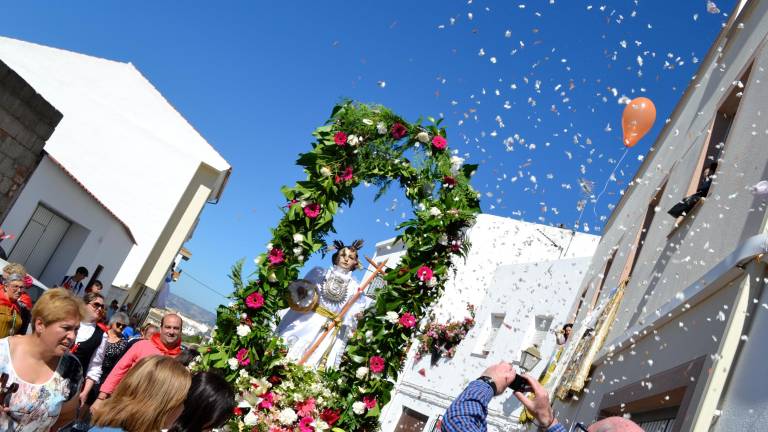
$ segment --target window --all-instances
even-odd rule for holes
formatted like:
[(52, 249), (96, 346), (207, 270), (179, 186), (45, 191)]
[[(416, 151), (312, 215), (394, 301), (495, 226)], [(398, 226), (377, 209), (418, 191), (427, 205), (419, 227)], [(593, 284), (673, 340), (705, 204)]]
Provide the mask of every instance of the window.
[(695, 167), (694, 172), (683, 199), (667, 212), (677, 219), (675, 225), (679, 226), (680, 222), (698, 206), (702, 199), (708, 196), (718, 168), (718, 164), (722, 158), (724, 149), (742, 98), (745, 84), (748, 80), (751, 70), (751, 65), (740, 79), (734, 82), (730, 92), (721, 104), (717, 111), (709, 129), (709, 135), (701, 151)]
[(473, 355), (485, 357), (491, 352), (498, 332), (504, 321), (505, 317), (505, 313), (493, 313), (483, 327), (480, 335), (476, 343)]
[(423, 414), (404, 406), (403, 405), (403, 410), (400, 418), (394, 430), (400, 432), (422, 432), (427, 424), (429, 417)]
[(544, 339), (548, 333), (553, 320), (553, 316), (549, 315), (537, 315), (535, 318), (535, 331), (532, 340), (530, 344), (540, 348), (544, 341)]
[(594, 293), (590, 305), (590, 311), (594, 309), (598, 301), (605, 284), (606, 279), (607, 279), (616, 255), (618, 248), (614, 247), (612, 252), (605, 265), (604, 270), (598, 282), (597, 288)]
[(667, 179), (665, 178), (661, 186), (656, 189), (656, 192), (652, 198), (646, 210), (642, 224), (638, 232), (634, 243), (628, 252), (627, 261), (619, 279), (619, 283), (630, 280), (636, 266), (637, 262), (646, 240), (647, 235), (650, 229), (658, 205), (662, 197), (667, 184)]

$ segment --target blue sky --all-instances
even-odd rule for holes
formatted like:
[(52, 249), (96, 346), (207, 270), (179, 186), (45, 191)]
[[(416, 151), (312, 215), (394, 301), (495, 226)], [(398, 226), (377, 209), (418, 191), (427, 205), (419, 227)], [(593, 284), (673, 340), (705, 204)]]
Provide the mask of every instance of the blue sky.
[[(172, 291), (210, 310), (227, 301), (220, 294), (229, 294), (228, 268), (243, 257), (249, 265), (263, 251), (284, 200), (278, 188), (303, 177), (294, 164), (297, 154), (310, 148), (311, 131), (325, 121), (333, 105), (343, 97), (385, 105), (412, 120), (428, 115), (445, 117), (450, 145), (470, 162), (482, 165), (472, 184), (483, 194), (483, 212), (538, 222), (573, 227), (578, 217), (577, 202), (585, 197), (579, 186), (579, 178), (593, 183), (597, 193), (607, 184), (606, 191), (597, 203), (589, 203), (579, 228), (596, 234), (678, 100), (734, 4), (734, 0), (716, 1), (720, 14), (707, 13), (705, 0), (664, 1), (654, 0), (599, 2), (568, 0), (505, 1), (277, 2), (36, 1), (5, 3), (0, 7), (4, 20), (2, 35), (116, 60), (132, 62), (233, 166), (232, 178), (219, 204), (207, 206), (189, 247), (194, 257), (184, 265), (185, 274)], [(397, 190), (374, 203), (373, 190), (360, 187), (354, 206), (340, 214), (335, 223), (341, 239), (365, 238), (370, 245), (363, 251), (371, 255), (373, 243), (395, 235), (394, 226), (411, 212)], [(621, 97), (649, 96), (657, 104), (658, 118), (653, 131), (616, 166), (624, 151), (621, 141)], [(326, 265), (328, 261), (315, 256), (308, 265)], [(608, 180), (615, 168), (616, 181)]]

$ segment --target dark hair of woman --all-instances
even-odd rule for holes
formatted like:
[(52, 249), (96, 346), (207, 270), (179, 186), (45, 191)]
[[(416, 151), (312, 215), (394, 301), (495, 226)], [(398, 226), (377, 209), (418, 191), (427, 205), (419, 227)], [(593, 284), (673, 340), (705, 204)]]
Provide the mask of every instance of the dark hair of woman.
[(222, 427), (230, 418), (236, 405), (235, 398), (235, 393), (231, 385), (221, 376), (212, 372), (199, 372), (192, 377), (192, 383), (184, 405), (184, 409), (181, 415), (167, 432), (199, 432), (210, 429)]
[(101, 294), (94, 292), (88, 292), (83, 296), (83, 300), (85, 304), (89, 304), (98, 298), (103, 299), (103, 297)]

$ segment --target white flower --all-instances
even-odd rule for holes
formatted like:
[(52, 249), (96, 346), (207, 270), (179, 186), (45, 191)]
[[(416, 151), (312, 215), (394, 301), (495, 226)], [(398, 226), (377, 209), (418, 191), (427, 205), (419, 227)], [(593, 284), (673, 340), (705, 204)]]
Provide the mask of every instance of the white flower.
[(237, 330), (236, 331), (238, 335), (238, 336), (243, 337), (247, 336), (250, 332), (251, 328), (247, 325), (242, 324), (237, 326)]
[(300, 262), (303, 262), (304, 259), (303, 255), (297, 255), (296, 259)]
[(303, 253), (303, 248), (299, 246), (292, 249), (293, 252), (295, 256), (301, 255), (302, 251)]
[(242, 368), (239, 372), (239, 376), (242, 378), (246, 378), (248, 377), (248, 373), (247, 370), (243, 369)]
[(443, 234), (439, 237), (438, 242), (439, 244), (445, 246), (449, 245), (448, 244), (448, 238), (446, 234)]
[(385, 319), (391, 323), (397, 323), (399, 320), (399, 314), (396, 312), (392, 311), (388, 311), (386, 314)]
[(228, 362), (230, 369), (234, 370), (238, 370), (237, 369), (239, 365), (239, 361), (235, 358), (230, 358), (228, 361)]
[(426, 208), (425, 204), (423, 203), (419, 203), (417, 206), (418, 211), (424, 211)]
[(373, 125), (373, 121), (369, 119), (365, 118), (367, 119), (362, 119), (362, 122), (367, 125)]
[(360, 415), (364, 414), (366, 409), (366, 407), (365, 403), (361, 401), (357, 401), (352, 405), (352, 409), (355, 414)]
[(369, 370), (368, 368), (363, 366), (364, 367), (359, 367), (356, 372), (356, 376), (358, 379), (362, 379), (368, 374)]
[(429, 287), (435, 287), (437, 284), (437, 279), (436, 277), (432, 277), (429, 281), (427, 281), (426, 285)]
[(325, 166), (320, 169), (320, 174), (325, 177), (330, 177), (332, 173), (332, 171), (327, 167)]
[(294, 410), (290, 408), (285, 408), (279, 412), (279, 421), (284, 425), (289, 425), (295, 422), (298, 417)]
[(423, 131), (421, 132), (420, 132), (416, 135), (416, 139), (422, 143), (428, 143), (429, 141), (429, 135), (427, 132)]
[(349, 146), (356, 146), (362, 143), (362, 138), (356, 135), (349, 135), (347, 142), (351, 145)]
[(368, 330), (367, 332), (366, 330), (365, 337), (366, 341), (369, 342), (372, 340), (373, 336), (373, 332), (372, 330)]
[(452, 165), (451, 170), (454, 175), (458, 173), (458, 172), (461, 168), (462, 167), (465, 160), (463, 158), (456, 156), (452, 156), (450, 160)]
[(293, 236), (293, 239), (296, 244), (301, 243), (304, 241), (304, 237), (303, 234), (299, 233), (295, 233)]
[(246, 426), (255, 426), (258, 422), (258, 417), (255, 413), (255, 410), (250, 410), (243, 420)]
[(442, 213), (440, 209), (436, 207), (431, 207), (429, 210), (430, 215), (436, 217), (441, 215)]
[(266, 247), (267, 251), (271, 251), (273, 249), (273, 245), (272, 243), (268, 243), (268, 245)]
[(325, 421), (321, 420), (316, 420), (314, 424), (314, 425), (316, 429), (321, 431), (328, 430), (330, 427)]
[(268, 275), (268, 281), (272, 283), (273, 283), (277, 282), (277, 278), (274, 272), (273, 272)]
[(378, 122), (376, 126), (377, 128), (377, 132), (381, 135), (383, 135), (387, 133), (387, 129), (386, 125), (382, 122)]

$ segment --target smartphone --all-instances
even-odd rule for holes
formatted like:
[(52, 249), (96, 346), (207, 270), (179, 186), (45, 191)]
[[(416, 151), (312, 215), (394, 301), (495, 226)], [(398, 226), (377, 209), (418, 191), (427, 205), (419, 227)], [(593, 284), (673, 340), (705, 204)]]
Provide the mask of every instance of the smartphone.
[(520, 392), (524, 393), (533, 391), (528, 382), (523, 376), (519, 375), (521, 374), (516, 374), (515, 378), (509, 386), (509, 388), (516, 392)]

